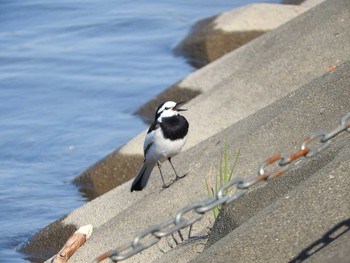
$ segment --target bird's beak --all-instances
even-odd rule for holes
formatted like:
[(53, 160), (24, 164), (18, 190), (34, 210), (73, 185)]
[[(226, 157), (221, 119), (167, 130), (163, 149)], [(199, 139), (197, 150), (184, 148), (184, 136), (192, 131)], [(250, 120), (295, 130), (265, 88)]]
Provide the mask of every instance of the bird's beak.
[(184, 101), (180, 101), (182, 102), (178, 102), (173, 109), (173, 110), (180, 111), (187, 111), (187, 109), (181, 109), (178, 107), (186, 102)]

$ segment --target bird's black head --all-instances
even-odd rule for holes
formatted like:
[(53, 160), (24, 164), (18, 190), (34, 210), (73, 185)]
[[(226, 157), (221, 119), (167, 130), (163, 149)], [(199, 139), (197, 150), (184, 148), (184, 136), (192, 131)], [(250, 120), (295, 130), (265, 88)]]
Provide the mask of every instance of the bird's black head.
[(168, 101), (166, 102), (161, 104), (156, 111), (155, 120), (161, 121), (160, 117), (170, 117), (179, 114), (178, 112), (182, 111), (186, 111), (186, 109), (180, 109), (179, 106), (186, 102), (182, 101), (177, 103), (172, 101)]

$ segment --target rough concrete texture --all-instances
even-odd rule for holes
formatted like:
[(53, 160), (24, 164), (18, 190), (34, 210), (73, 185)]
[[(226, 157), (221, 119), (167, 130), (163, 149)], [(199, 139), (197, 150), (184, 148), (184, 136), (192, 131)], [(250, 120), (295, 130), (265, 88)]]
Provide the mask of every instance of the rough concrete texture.
[[(153, 225), (158, 224), (175, 215), (175, 212), (187, 204), (204, 198), (206, 194), (204, 176), (213, 176), (218, 168), (226, 137), (232, 154), (239, 148), (241, 152), (235, 175), (245, 177), (254, 175), (263, 160), (277, 152), (290, 153), (295, 152), (311, 131), (323, 130), (330, 131), (337, 127), (339, 118), (349, 110), (350, 96), (349, 79), (350, 62), (346, 64), (290, 94), (277, 102), (239, 122), (202, 143), (195, 146), (182, 154), (178, 166), (182, 170), (189, 170), (189, 175), (162, 192), (157, 191), (158, 176), (151, 178), (153, 184), (143, 193), (136, 193), (144, 197), (119, 213), (97, 229), (91, 238), (72, 258), (72, 262), (88, 262), (92, 256), (127, 242), (144, 229)], [(227, 240), (228, 236), (219, 241), (206, 251), (214, 251), (206, 257), (206, 252), (195, 261), (200, 262), (231, 262), (232, 258), (238, 258), (237, 262), (269, 262), (283, 262), (296, 256), (330, 229), (340, 222), (347, 219), (350, 214), (349, 199), (350, 180), (348, 175), (349, 157), (349, 132), (335, 138), (328, 150), (311, 159), (307, 159), (292, 165), (288, 180), (276, 180), (272, 182), (274, 186), (273, 191), (282, 191), (281, 197), (274, 202), (265, 205), (259, 212), (251, 204), (261, 200), (247, 197), (247, 204), (234, 213), (245, 220), (236, 230), (242, 229), (238, 236), (233, 234), (232, 240)], [(164, 253), (172, 250), (171, 239), (162, 239), (158, 244), (131, 258), (125, 262), (150, 262), (156, 259), (160, 262), (185, 262), (195, 257), (203, 240), (179, 247), (182, 254), (180, 260), (176, 253)], [(204, 236), (213, 216), (209, 212), (205, 218), (194, 225), (193, 236)], [(133, 200), (134, 196), (125, 191), (122, 196)], [(166, 174), (171, 174), (171, 169), (166, 169)], [(250, 210), (251, 205), (254, 211)]]
[[(227, 206), (212, 230), (209, 242), (218, 241), (190, 262), (288, 262), (299, 257), (309, 246), (323, 238), (330, 230), (335, 241), (326, 240), (325, 248), (309, 257), (310, 262), (321, 262), (331, 254), (343, 259), (349, 259), (350, 253), (342, 243), (350, 243), (350, 225), (348, 221), (350, 214), (350, 178), (348, 173), (350, 162), (350, 133), (345, 133), (334, 139), (328, 149), (312, 158), (302, 158), (290, 166), (288, 173), (281, 177), (260, 185), (235, 202)], [(211, 164), (219, 163), (218, 159), (223, 148), (222, 142), (227, 138), (230, 142), (231, 153), (240, 149), (241, 153), (235, 172), (237, 176), (244, 177), (255, 175), (261, 162), (276, 153), (290, 154), (299, 149), (303, 141), (311, 132), (321, 130), (330, 131), (336, 128), (342, 115), (350, 110), (350, 73), (350, 61), (334, 71), (316, 79), (308, 84), (271, 105), (239, 122), (188, 151), (195, 155), (196, 162), (201, 163), (197, 166), (196, 175), (207, 174)], [(186, 262), (190, 261), (177, 261), (174, 253), (167, 253), (157, 262)], [(190, 259), (195, 256), (189, 252), (193, 244), (183, 244), (180, 250), (189, 254), (181, 256)], [(342, 230), (346, 232), (340, 239), (336, 238)], [(338, 224), (344, 225), (339, 229), (331, 231)], [(216, 148), (216, 142), (221, 142), (220, 146)], [(194, 181), (192, 187), (196, 187)]]
[[(227, 258), (235, 258), (239, 262), (287, 262), (302, 251), (303, 246), (309, 245), (329, 229), (343, 221), (349, 219), (350, 211), (348, 190), (350, 190), (350, 179), (348, 175), (348, 169), (350, 156), (349, 133), (333, 140), (330, 148), (316, 157), (302, 161), (291, 167), (291, 171), (283, 177), (271, 181), (267, 185), (249, 193), (236, 202), (226, 207), (212, 230), (209, 244), (219, 240), (214, 249), (221, 246), (226, 234), (238, 239), (239, 246), (229, 251), (235, 250), (238, 254), (243, 250), (253, 252), (255, 258), (246, 257), (244, 253), (239, 256), (225, 252), (226, 259), (221, 262), (228, 262)], [(350, 80), (349, 68), (350, 63), (348, 62), (336, 71), (312, 82), (289, 96), (251, 117), (266, 119), (262, 111), (279, 111), (278, 115), (260, 127), (263, 131), (274, 130), (275, 140), (280, 140), (279, 136), (292, 142), (298, 142), (291, 133), (298, 132), (303, 129), (312, 131), (309, 126), (320, 126), (317, 130), (329, 131), (334, 129), (338, 122), (336, 117), (333, 121), (333, 127), (328, 125), (328, 117), (334, 118), (332, 111), (349, 111), (350, 99), (348, 84)], [(272, 260), (277, 250), (269, 248), (270, 254), (265, 249), (264, 244), (268, 243), (266, 237), (274, 232), (276, 237), (281, 237), (272, 244), (279, 248), (283, 255), (278, 256), (277, 260)], [(244, 244), (237, 236), (237, 232), (242, 227), (240, 234), (249, 236), (249, 243)], [(247, 229), (243, 224), (262, 227), (258, 230), (254, 229), (254, 234)], [(314, 224), (325, 225), (325, 221), (329, 221), (327, 227), (315, 231)], [(197, 262), (214, 262), (200, 256)], [(295, 251), (288, 257), (286, 251), (294, 246)], [(296, 224), (308, 229), (297, 230), (294, 225)], [(293, 235), (289, 234), (285, 225), (289, 226), (291, 232), (296, 231)], [(283, 210), (277, 210), (275, 200)], [(293, 128), (285, 131), (286, 124)], [(313, 187), (312, 192), (307, 193), (309, 187)], [(266, 140), (260, 136), (258, 138), (265, 142)], [(278, 142), (279, 147), (284, 144), (282, 142)], [(276, 233), (280, 227), (282, 233)], [(295, 101), (290, 108), (291, 100)], [(297, 190), (289, 191), (297, 186)], [(216, 250), (214, 253), (224, 254)], [(284, 105), (289, 106), (283, 110)], [(265, 256), (257, 254), (262, 252)], [(212, 253), (208, 258), (214, 257)], [(259, 237), (255, 232), (260, 232)], [(315, 232), (310, 236), (310, 232)]]
[(269, 4), (250, 4), (230, 11), (224, 12), (214, 17), (197, 22), (187, 37), (175, 48), (175, 52), (188, 58), (190, 63), (197, 67), (201, 67), (213, 61), (259, 36), (278, 27), (282, 24), (299, 15), (308, 9), (305, 7), (291, 5)]
[[(350, 220), (350, 198), (349, 194), (350, 184), (348, 173), (350, 166), (350, 156), (349, 137), (336, 145), (342, 144), (333, 162), (323, 164), (319, 162), (315, 163), (321, 168), (315, 173), (311, 173), (309, 179), (297, 188), (282, 197), (255, 216), (251, 218), (232, 232), (212, 246), (191, 262), (231, 262), (232, 258), (236, 262), (301, 262), (296, 259), (308, 259), (308, 262), (322, 262), (325, 256), (329, 254), (332, 245), (334, 254), (345, 252), (346, 256), (343, 261), (348, 260), (350, 256), (349, 250), (344, 251), (342, 243), (350, 241), (349, 224), (345, 223)], [(328, 231), (329, 236), (333, 236), (334, 240), (326, 240), (322, 249), (316, 253), (315, 249), (309, 249), (308, 253), (304, 253), (305, 249), (318, 240), (323, 238)], [(344, 224), (344, 228), (339, 230), (346, 232), (342, 237), (336, 238), (340, 231), (329, 231), (339, 224)], [(244, 213), (244, 209), (235, 211), (235, 213)], [(321, 248), (316, 245), (316, 249)]]
[(300, 3), (300, 7), (301, 6), (305, 8), (312, 8), (325, 1), (323, 0), (308, 0), (306, 1), (302, 1), (304, 2)]
[[(294, 19), (277, 29), (262, 36), (196, 72), (178, 84), (187, 87), (196, 87), (203, 92), (186, 105), (190, 109), (186, 114), (191, 126), (190, 135), (186, 150), (174, 159), (174, 164), (181, 173), (188, 171), (188, 175), (165, 190), (160, 191), (161, 183), (157, 169), (152, 175), (148, 186), (141, 192), (129, 192), (130, 182), (125, 183), (75, 210), (62, 221), (63, 225), (73, 225), (78, 227), (87, 224), (92, 224), (95, 229), (90, 239), (72, 258), (70, 262), (88, 262), (94, 257), (110, 249), (129, 241), (138, 233), (148, 227), (162, 222), (172, 216), (181, 208), (187, 204), (206, 197), (204, 176), (214, 177), (218, 168), (226, 137), (232, 152), (241, 149), (240, 159), (236, 168), (237, 176), (247, 177), (255, 173), (261, 161), (278, 151), (289, 153), (295, 151), (309, 132), (320, 129), (330, 130), (334, 128), (340, 116), (349, 110), (349, 64), (341, 65), (350, 59), (348, 44), (350, 39), (350, 29), (348, 25), (350, 18), (350, 2), (346, 0), (333, 1), (329, 0)], [(156, 259), (160, 262), (169, 262), (168, 258), (173, 252), (174, 242), (172, 238), (164, 238), (156, 245), (130, 259), (128, 262), (149, 262)], [(205, 236), (213, 222), (212, 214), (207, 213), (205, 217), (194, 225), (192, 236)], [(142, 150), (144, 134), (141, 134), (119, 151), (125, 154), (134, 154)], [(198, 239), (198, 243), (191, 240), (192, 246), (177, 246), (190, 259), (194, 259), (203, 245), (203, 239)], [(317, 220), (316, 234), (309, 237), (315, 241), (336, 223), (333, 216), (326, 217), (324, 226)], [(310, 194), (304, 203), (312, 203), (329, 201), (334, 197), (326, 195), (324, 200), (316, 195), (315, 201)], [(330, 151), (336, 156), (340, 156), (337, 149), (343, 147), (341, 140), (334, 143), (334, 149)], [(164, 164), (164, 173), (169, 181), (172, 177), (172, 168)], [(310, 164), (314, 160), (307, 160), (297, 166), (307, 165), (305, 169), (312, 170)], [(270, 209), (271, 205), (267, 203), (261, 206), (259, 214)], [(287, 252), (288, 257), (302, 247), (293, 245), (293, 249)], [(34, 246), (50, 246), (51, 242), (37, 243), (33, 240)], [(340, 202), (339, 219), (343, 219), (344, 207)], [(334, 70), (322, 77), (333, 64), (338, 65)], [(283, 196), (287, 191), (296, 191), (292, 185), (279, 195)], [(296, 210), (294, 217), (298, 221), (298, 214), (303, 210)], [(321, 154), (318, 163), (321, 169), (323, 159)], [(341, 196), (343, 187), (348, 183), (345, 179), (340, 189)], [(243, 219), (237, 230), (247, 224)], [(302, 176), (298, 183), (300, 188), (304, 183)], [(282, 200), (271, 199), (274, 205)], [(315, 172), (314, 179), (319, 177)], [(305, 242), (300, 245), (306, 247)], [(271, 106), (263, 108), (274, 102)], [(269, 248), (276, 251), (275, 247)], [(252, 218), (256, 216), (254, 211)], [(213, 249), (214, 245), (207, 250)]]
[(123, 154), (117, 151), (110, 154), (104, 158), (82, 173), (83, 174), (75, 179), (75, 183), (80, 186), (80, 191), (90, 200), (91, 200), (103, 194), (129, 180), (134, 177), (134, 176), (143, 162), (143, 155), (139, 154)]
[[(196, 90), (202, 92), (185, 106), (190, 110), (184, 113), (190, 124), (190, 134), (184, 150), (188, 149), (193, 146), (247, 116), (268, 105), (316, 77), (322, 75), (330, 67), (335, 64), (339, 64), (349, 59), (350, 53), (347, 47), (350, 40), (350, 31), (346, 20), (348, 16), (347, 10), (337, 9), (336, 5), (330, 5), (329, 10), (320, 7), (316, 12), (320, 15), (315, 15), (315, 11), (305, 13), (295, 19), (247, 44), (203, 68), (191, 74), (176, 85), (180, 88)], [(113, 154), (120, 153), (124, 155), (142, 155), (142, 146), (146, 132), (145, 130)], [(109, 164), (111, 169), (119, 164), (115, 162)], [(117, 161), (123, 164), (125, 160), (121, 158)], [(109, 179), (101, 174), (101, 178)]]
[[(48, 227), (34, 235), (26, 244), (22, 245), (21, 250), (22, 253), (29, 255), (27, 258), (31, 262), (43, 262), (47, 259), (54, 255), (59, 251), (69, 238), (78, 228), (74, 225), (62, 224), (63, 217), (53, 223)], [(46, 244), (50, 244), (49, 246)], [(35, 253), (32, 252), (35, 251)]]

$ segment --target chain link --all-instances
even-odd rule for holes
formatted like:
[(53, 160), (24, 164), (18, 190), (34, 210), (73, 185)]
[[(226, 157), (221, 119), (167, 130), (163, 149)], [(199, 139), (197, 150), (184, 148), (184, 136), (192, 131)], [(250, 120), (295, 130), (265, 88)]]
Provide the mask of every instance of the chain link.
[[(226, 184), (220, 187), (217, 194), (213, 197), (188, 205), (177, 212), (174, 218), (171, 218), (161, 224), (151, 227), (135, 236), (131, 242), (126, 243), (118, 248), (109, 251), (101, 255), (92, 261), (92, 263), (101, 262), (109, 257), (112, 261), (116, 262), (124, 260), (154, 245), (162, 238), (172, 234), (184, 228), (191, 226), (203, 217), (206, 212), (211, 210), (218, 206), (228, 204), (243, 196), (248, 190), (256, 184), (262, 181), (271, 179), (280, 176), (285, 173), (293, 162), (302, 157), (312, 157), (325, 150), (330, 144), (330, 140), (345, 131), (350, 132), (350, 111), (340, 119), (338, 127), (328, 133), (321, 131), (314, 132), (304, 140), (299, 150), (287, 156), (283, 156), (279, 153), (267, 158), (261, 165), (256, 175), (246, 178), (235, 178)], [(192, 213), (196, 214), (192, 217), (186, 220), (185, 215)], [(269, 170), (268, 166), (277, 165), (277, 168)], [(237, 191), (233, 194), (225, 194), (230, 192), (231, 188)], [(311, 143), (317, 143), (318, 145), (311, 149)]]

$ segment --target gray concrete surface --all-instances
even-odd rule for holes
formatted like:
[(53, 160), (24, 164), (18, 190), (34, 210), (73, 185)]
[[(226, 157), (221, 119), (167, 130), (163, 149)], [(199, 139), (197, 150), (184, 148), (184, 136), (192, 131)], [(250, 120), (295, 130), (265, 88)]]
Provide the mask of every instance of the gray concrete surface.
[[(204, 177), (213, 177), (218, 169), (220, 156), (222, 152), (225, 138), (229, 140), (231, 152), (242, 149), (236, 175), (244, 177), (254, 174), (260, 162), (277, 151), (288, 153), (296, 150), (300, 143), (309, 132), (322, 128), (327, 130), (335, 127), (340, 116), (349, 110), (349, 64), (340, 65), (350, 59), (348, 44), (350, 39), (350, 2), (346, 0), (333, 1), (328, 0), (277, 29), (264, 35), (196, 72), (184, 80), (178, 85), (185, 87), (201, 88), (204, 92), (186, 105), (190, 110), (185, 113), (191, 124), (191, 133), (186, 150), (172, 161), (180, 172), (189, 172), (187, 177), (177, 182), (167, 189), (160, 192), (161, 182), (158, 172), (155, 170), (146, 189), (139, 193), (129, 193), (130, 181), (75, 210), (62, 220), (62, 232), (66, 231), (65, 226), (92, 224), (95, 229), (90, 239), (72, 258), (70, 262), (88, 262), (97, 255), (132, 239), (135, 235), (149, 226), (157, 224), (174, 215), (176, 211), (189, 203), (206, 197)], [(161, 239), (158, 244), (127, 261), (128, 262), (168, 262), (174, 246), (172, 238)], [(193, 235), (199, 236), (206, 235), (214, 221), (211, 214), (207, 214), (205, 218), (194, 225)], [(144, 133), (140, 135), (119, 151), (131, 155), (142, 149)], [(178, 247), (189, 260), (195, 258), (204, 245), (193, 241), (191, 246)], [(308, 240), (317, 238), (335, 223), (335, 219), (330, 215)], [(279, 210), (282, 219), (284, 211), (279, 198), (271, 207), (268, 203), (260, 213), (266, 213), (266, 219), (274, 215), (267, 212), (272, 206)], [(318, 197), (314, 200), (305, 194), (310, 203), (323, 202), (329, 207), (332, 196)], [(343, 194), (348, 182), (342, 177), (331, 182), (341, 184), (340, 193), (344, 200), (348, 200)], [(339, 219), (343, 219), (346, 212), (346, 206), (340, 202)], [(164, 164), (164, 174), (171, 180), (172, 169)], [(294, 246), (286, 256), (294, 255), (300, 247)], [(242, 236), (242, 240), (252, 248), (255, 243), (247, 243), (252, 240)], [(347, 168), (341, 163), (334, 167), (335, 171)], [(38, 241), (37, 246), (51, 246), (47, 238), (44, 244)], [(328, 68), (336, 64), (337, 68), (324, 76)], [(283, 247), (284, 242), (266, 243)], [(293, 201), (289, 209), (295, 208), (298, 201)], [(291, 200), (299, 200), (297, 195), (290, 195)], [(302, 236), (304, 228), (300, 228), (297, 234)], [(239, 229), (247, 224), (243, 219)], [(316, 173), (312, 178), (319, 178)], [(50, 226), (45, 230), (50, 232)], [(208, 251), (214, 249), (214, 244)], [(325, 188), (319, 183), (321, 189)]]
[[(220, 153), (226, 136), (231, 143), (229, 148), (241, 150), (241, 155), (237, 168), (237, 175), (245, 177), (255, 173), (260, 162), (274, 153), (280, 151), (287, 153), (295, 151), (309, 132), (320, 129), (330, 130), (337, 126), (339, 117), (349, 110), (350, 95), (349, 84), (349, 64), (345, 64), (285, 97), (281, 100), (247, 118), (181, 154), (176, 160), (180, 170), (188, 170), (190, 175), (166, 190), (159, 192), (158, 177), (151, 178), (152, 182), (144, 197), (118, 214), (97, 230), (87, 244), (73, 257), (72, 262), (86, 262), (92, 256), (130, 240), (133, 236), (148, 226), (159, 223), (173, 215), (179, 209), (186, 204), (205, 197), (204, 176), (214, 176), (213, 167), (218, 166)], [(319, 171), (298, 188), (292, 190), (287, 198), (280, 199), (260, 212), (266, 215), (253, 223), (251, 218), (237, 229), (243, 229), (238, 238), (226, 242), (218, 247), (229, 248), (235, 256), (242, 255), (239, 259), (246, 258), (248, 263), (258, 259), (262, 262), (280, 262), (292, 258), (306, 246), (319, 238), (337, 223), (343, 220), (350, 214), (348, 197), (349, 181), (343, 173), (347, 171), (346, 152), (347, 135), (333, 144), (336, 155), (332, 171), (322, 157), (318, 157)], [(171, 250), (166, 239), (126, 262), (149, 262), (156, 259), (165, 262), (169, 260), (162, 260), (163, 252)], [(225, 251), (217, 250), (207, 258), (198, 257), (198, 263), (211, 259), (229, 263), (232, 257), (225, 257)], [(195, 225), (195, 234), (200, 235), (206, 232), (212, 218), (210, 214), (206, 218)], [(312, 160), (307, 160), (296, 167), (307, 165), (312, 170)], [(236, 245), (243, 244), (241, 250), (231, 247), (231, 243)], [(294, 239), (298, 237), (299, 242), (292, 245), (289, 236)], [(321, 175), (332, 181), (317, 180)], [(171, 169), (166, 169), (165, 174), (171, 174)], [(242, 250), (251, 253), (248, 258)], [(271, 223), (274, 219), (282, 225)], [(307, 223), (307, 218), (316, 224)], [(328, 172), (333, 171), (331, 178)], [(250, 229), (250, 234), (244, 235)], [(189, 259), (195, 255), (188, 255)], [(255, 247), (261, 245), (261, 249)]]
[[(340, 64), (350, 58), (350, 53), (347, 47), (350, 40), (350, 30), (346, 21), (349, 15), (346, 3), (326, 2), (323, 8), (319, 5), (278, 28), (256, 39), (226, 55), (212, 63), (190, 75), (178, 83), (178, 88), (197, 90), (202, 92), (185, 106), (190, 109), (185, 115), (190, 122), (190, 133), (184, 150), (188, 149), (225, 128), (259, 110), (311, 80), (325, 73), (329, 67), (335, 64)], [(123, 162), (123, 156), (129, 156), (141, 157), (143, 141), (146, 132), (145, 130), (113, 154), (118, 155), (118, 161)]]
[[(175, 184), (171, 188), (161, 192), (153, 192), (118, 215), (95, 231), (91, 239), (73, 258), (71, 262), (87, 262), (90, 257), (100, 251), (104, 251), (131, 239), (145, 227), (162, 222), (186, 204), (205, 197), (204, 176), (213, 176), (216, 171), (210, 167), (218, 167), (220, 155), (223, 149), (223, 142), (227, 137), (231, 151), (242, 149), (235, 175), (246, 177), (255, 174), (261, 162), (266, 158), (277, 152), (290, 153), (299, 148), (302, 141), (311, 131), (322, 130), (330, 131), (337, 127), (340, 116), (349, 111), (350, 93), (350, 62), (330, 73), (319, 78), (286, 97), (185, 152), (181, 157), (180, 167), (184, 169), (186, 165), (185, 160), (191, 160), (189, 176)], [(304, 182), (287, 181), (291, 190), (276, 201), (246, 221), (232, 233), (232, 239), (227, 240), (231, 234), (219, 241), (208, 250), (214, 253), (207, 256), (206, 251), (194, 262), (231, 262), (233, 258), (240, 262), (286, 262), (296, 256), (306, 247), (318, 239), (336, 224), (347, 219), (350, 214), (349, 200), (350, 180), (348, 176), (349, 154), (349, 134), (345, 133), (334, 141), (329, 149), (315, 158), (302, 161), (293, 166), (290, 176), (296, 175), (303, 178)], [(177, 257), (169, 259), (162, 251), (171, 251), (167, 242), (163, 240), (158, 244), (125, 262), (150, 262), (156, 259), (160, 262), (176, 261)], [(210, 224), (210, 217), (195, 224), (195, 235), (202, 235)], [(244, 217), (244, 213), (251, 213), (249, 204), (258, 200), (250, 200), (240, 211), (236, 211), (236, 217)], [(199, 252), (186, 248), (186, 258), (192, 258)], [(285, 186), (275, 183), (276, 190)], [(182, 260), (185, 252), (182, 247)], [(143, 222), (140, 218), (147, 218)], [(195, 251), (195, 255), (190, 253)]]
[[(349, 137), (345, 143), (343, 139), (343, 149), (339, 150), (333, 162), (323, 167), (298, 188), (290, 192), (230, 233), (212, 246), (192, 262), (298, 262), (297, 260), (306, 248), (316, 241), (323, 238), (324, 234), (340, 223), (350, 221), (350, 210), (349, 206), (350, 200), (349, 192), (350, 186), (349, 173), (350, 163), (349, 159), (350, 155)], [(350, 237), (349, 224), (345, 224), (346, 234), (332, 241), (325, 240), (324, 248), (312, 255), (304, 255), (303, 259), (308, 259), (308, 262), (331, 262), (324, 257), (329, 255), (330, 245), (335, 247), (333, 254), (345, 253), (342, 262), (349, 262), (350, 254), (349, 250), (342, 246), (343, 242), (349, 243)], [(243, 212), (236, 209), (236, 213)]]
[[(347, 45), (350, 39), (349, 28), (347, 22), (348, 15), (347, 3), (328, 2), (318, 6), (314, 9), (301, 15), (278, 28), (256, 39), (203, 68), (191, 74), (180, 82), (177, 86), (201, 91), (202, 93), (189, 102), (186, 106), (190, 109), (186, 114), (187, 118), (191, 121), (191, 132), (185, 150), (220, 131), (225, 128), (275, 101), (309, 81), (325, 73), (329, 67), (335, 64), (340, 64), (348, 59), (350, 54)], [(141, 153), (140, 144), (142, 145), (144, 137), (144, 131), (119, 150), (123, 153), (128, 154)], [(209, 115), (211, 119), (210, 124), (206, 121)]]
[[(339, 262), (347, 262), (350, 257), (350, 253), (342, 243), (350, 243), (350, 179), (349, 175), (350, 161), (350, 134), (346, 133), (332, 141), (330, 148), (310, 159), (306, 159), (293, 165), (290, 172), (282, 177), (270, 182), (265, 186), (249, 193), (238, 201), (226, 207), (223, 214), (214, 227), (212, 233), (218, 236), (212, 238), (218, 241), (191, 262), (300, 262), (292, 260), (308, 258), (308, 262), (330, 262), (330, 255), (339, 256)], [(282, 148), (288, 149), (288, 145), (294, 144), (296, 149), (302, 139), (297, 139), (301, 134), (302, 130), (306, 131), (319, 130), (331, 131), (338, 125), (336, 114), (340, 116), (345, 112), (350, 110), (350, 90), (349, 86), (350, 76), (349, 72), (350, 62), (347, 63), (332, 73), (317, 79), (289, 96), (259, 112), (246, 121), (266, 120), (264, 124), (252, 134), (238, 139), (244, 147), (253, 148), (245, 145), (244, 141), (260, 140), (267, 144), (267, 148), (274, 147), (276, 151), (287, 153)], [(326, 246), (318, 252), (308, 257), (303, 253), (308, 247), (322, 238), (326, 240), (320, 243)], [(325, 234), (338, 224), (342, 224), (345, 234), (338, 238), (335, 238), (340, 231), (328, 235), (335, 239), (331, 241), (324, 238)], [(273, 119), (266, 119), (267, 111), (279, 112)], [(269, 130), (273, 130), (274, 134), (265, 134)], [(285, 130), (288, 126), (293, 128)]]
[[(350, 179), (349, 174), (350, 144), (350, 133), (345, 133), (333, 140), (329, 148), (313, 158), (303, 158), (291, 166), (287, 174), (261, 185), (224, 209), (224, 213), (216, 223), (211, 233), (216, 236), (209, 238), (218, 241), (199, 255), (196, 251), (192, 252), (191, 248), (202, 245), (202, 240), (186, 243), (177, 249), (181, 254), (180, 261), (173, 251), (162, 256), (155, 262), (188, 262), (193, 258), (192, 262), (292, 262), (312, 244), (322, 239), (337, 224), (345, 223), (341, 230), (346, 232), (339, 238), (335, 238), (340, 231), (332, 232), (333, 241), (325, 240), (325, 248), (308, 258), (308, 262), (331, 262), (332, 255), (342, 262), (346, 262), (350, 255), (346, 246), (350, 241)], [(313, 131), (323, 130), (328, 132), (337, 127), (340, 116), (350, 110), (350, 61), (336, 70), (317, 79), (269, 106), (237, 123), (190, 150), (197, 160), (203, 166), (198, 166), (197, 174), (208, 174), (211, 164), (217, 160), (223, 147), (222, 142), (229, 137), (231, 152), (240, 147), (241, 153), (236, 170), (236, 176), (245, 177), (256, 174), (260, 163), (275, 153), (290, 154), (300, 148), (302, 142)], [(219, 147), (216, 146), (217, 142), (221, 142)]]
[(198, 68), (203, 66), (215, 60), (261, 35), (276, 28), (286, 22), (306, 11), (308, 8), (303, 6), (274, 4), (256, 3), (258, 4), (251, 4), (227, 11), (210, 18), (208, 18), (198, 21), (192, 28), (187, 37), (180, 42), (175, 48), (175, 52), (186, 57), (190, 64)]

